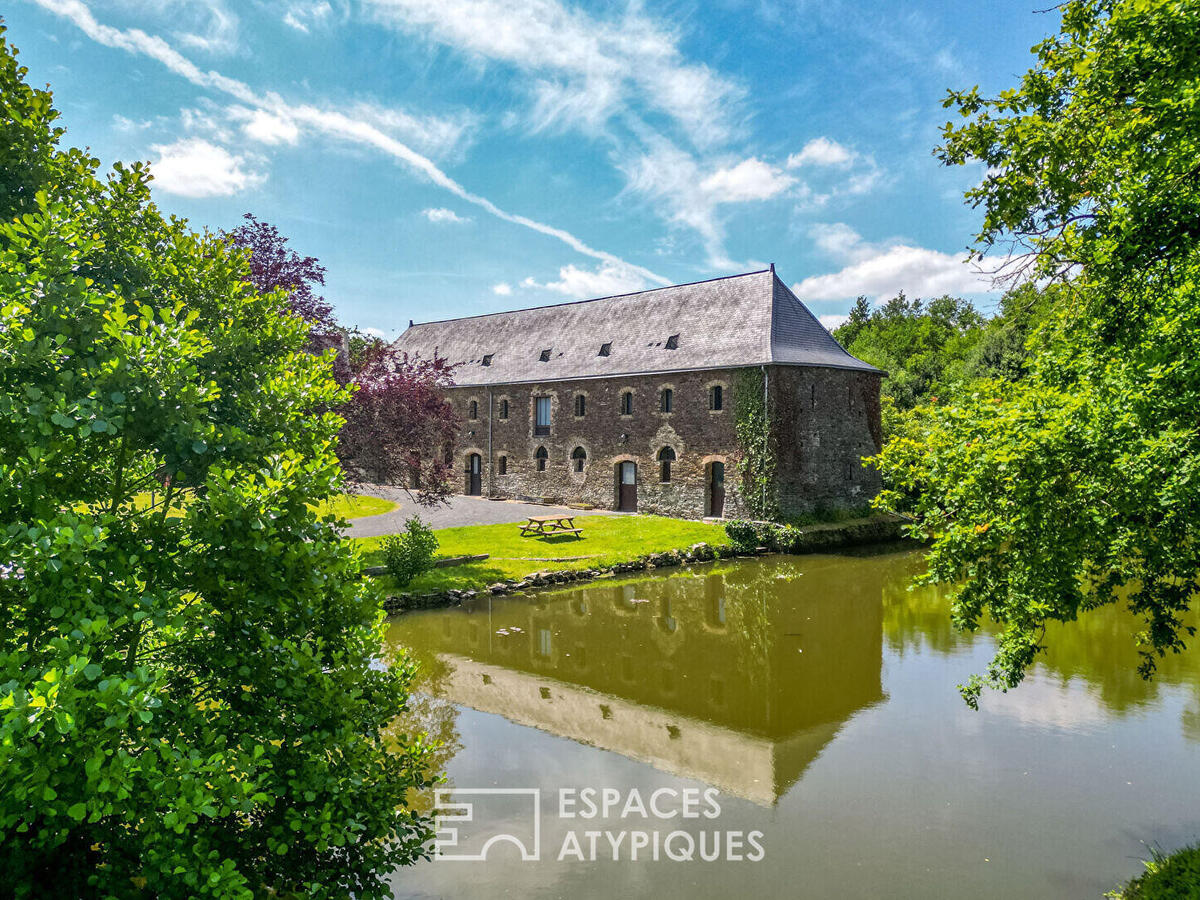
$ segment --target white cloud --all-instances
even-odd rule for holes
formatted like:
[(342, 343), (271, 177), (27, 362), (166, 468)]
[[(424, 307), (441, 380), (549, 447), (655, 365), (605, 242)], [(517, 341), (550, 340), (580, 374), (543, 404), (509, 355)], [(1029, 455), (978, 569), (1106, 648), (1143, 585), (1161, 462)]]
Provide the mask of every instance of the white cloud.
[(734, 203), (769, 199), (790, 187), (795, 180), (775, 167), (753, 156), (733, 166), (718, 169), (701, 182), (700, 189), (708, 194), (714, 203)]
[(464, 217), (460, 216), (452, 210), (445, 208), (427, 208), (422, 211), (422, 215), (432, 223), (463, 224), (467, 223), (471, 221), (470, 217)]
[(246, 169), (247, 160), (201, 138), (186, 138), (169, 145), (156, 145), (151, 148), (160, 157), (151, 163), (151, 171), (154, 177), (154, 187), (165, 192), (193, 198), (216, 196), (229, 196), (254, 187), (266, 180), (264, 175)]
[(539, 76), (533, 83), (535, 124), (543, 127), (554, 122), (591, 127), (627, 110), (635, 99), (651, 111), (666, 115), (698, 145), (708, 145), (727, 138), (737, 127), (734, 109), (744, 95), (744, 88), (705, 65), (687, 62), (680, 51), (678, 33), (644, 14), (639, 3), (627, 5), (619, 16), (604, 19), (558, 0), (366, 0), (377, 20), (487, 61), (502, 63)]
[(791, 154), (786, 161), (787, 168), (796, 168), (808, 165), (815, 166), (845, 166), (850, 164), (856, 156), (853, 152), (839, 143), (825, 137), (819, 137), (809, 141), (798, 153)]
[(368, 336), (382, 339), (386, 336), (386, 332), (381, 329), (373, 327), (367, 327), (362, 329), (362, 332)]
[(321, 25), (330, 19), (333, 13), (333, 9), (327, 0), (319, 0), (319, 2), (297, 2), (289, 3), (282, 21), (289, 26), (304, 33), (309, 33), (311, 27)]
[(550, 290), (573, 299), (586, 299), (640, 291), (649, 286), (646, 279), (639, 269), (618, 263), (606, 262), (594, 269), (582, 269), (572, 264), (559, 268), (559, 280), (541, 283), (529, 276), (521, 282), (523, 287)]
[(139, 121), (135, 121), (119, 114), (114, 114), (113, 119), (113, 126), (116, 130), (126, 132), (132, 132), (146, 129), (152, 126), (154, 122), (147, 120)]
[(931, 297), (946, 294), (974, 294), (994, 291), (991, 275), (977, 271), (961, 257), (911, 245), (902, 241), (890, 241), (876, 244), (864, 241), (849, 225), (837, 224), (812, 226), (810, 234), (817, 246), (846, 265), (837, 272), (807, 278), (792, 286), (794, 291), (802, 300), (812, 301), (849, 299), (862, 295), (874, 298), (894, 296), (902, 290), (911, 296)]
[(502, 296), (509, 296), (513, 293), (512, 288), (508, 283), (501, 282), (492, 286), (492, 292), (497, 295)]
[(153, 58), (197, 86), (225, 93), (248, 107), (264, 109), (276, 115), (285, 116), (303, 129), (364, 148), (375, 149), (446, 191), (500, 219), (558, 240), (583, 255), (637, 272), (649, 281), (667, 285), (668, 280), (644, 268), (635, 266), (610, 253), (592, 247), (567, 231), (502, 209), (483, 196), (473, 193), (449, 176), (430, 159), (399, 139), (375, 122), (350, 115), (340, 110), (307, 105), (290, 105), (274, 94), (260, 96), (246, 84), (212, 71), (206, 73), (160, 38), (136, 29), (123, 30), (99, 23), (82, 0), (33, 0), (41, 7), (67, 18), (97, 43)]
[(664, 139), (656, 138), (649, 151), (619, 164), (626, 176), (628, 189), (643, 196), (672, 223), (695, 231), (704, 245), (709, 265), (716, 269), (731, 270), (741, 267), (728, 257), (724, 248), (725, 231), (719, 208), (723, 205), (767, 200), (779, 195), (793, 186), (795, 180), (776, 167), (755, 157), (735, 162), (731, 160), (709, 171), (692, 155)]
[(242, 122), (242, 129), (246, 136), (261, 143), (273, 145), (278, 144), (297, 144), (299, 137), (299, 127), (288, 117), (261, 109), (250, 109), (240, 106), (233, 106), (227, 111), (231, 119)]
[(848, 315), (844, 314), (826, 314), (819, 317), (820, 324), (831, 332), (842, 325), (848, 319)]

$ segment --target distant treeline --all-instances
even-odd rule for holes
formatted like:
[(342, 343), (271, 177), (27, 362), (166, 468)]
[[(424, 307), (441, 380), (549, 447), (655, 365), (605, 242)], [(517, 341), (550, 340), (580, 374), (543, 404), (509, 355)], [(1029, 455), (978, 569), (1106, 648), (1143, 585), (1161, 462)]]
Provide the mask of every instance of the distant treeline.
[(858, 297), (847, 320), (832, 333), (851, 354), (889, 373), (882, 386), (884, 435), (892, 434), (898, 417), (921, 405), (944, 398), (970, 384), (985, 379), (1019, 380), (1026, 374), (1034, 335), (1053, 303), (1054, 285), (1041, 290), (1029, 282), (1004, 293), (993, 316), (980, 312), (969, 300), (945, 295), (931, 300), (909, 299), (903, 292), (872, 309), (866, 297)]

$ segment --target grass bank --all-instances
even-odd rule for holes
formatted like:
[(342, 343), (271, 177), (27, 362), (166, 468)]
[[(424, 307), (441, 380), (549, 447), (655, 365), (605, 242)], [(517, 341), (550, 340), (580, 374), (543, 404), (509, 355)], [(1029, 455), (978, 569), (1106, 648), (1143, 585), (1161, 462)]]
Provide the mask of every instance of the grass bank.
[[(520, 536), (520, 526), (512, 523), (450, 528), (435, 531), (439, 544), (438, 555), (444, 557), (489, 554), (489, 560), (434, 570), (416, 579), (402, 590), (412, 593), (439, 592), (449, 590), (478, 590), (503, 579), (519, 579), (538, 571), (591, 569), (631, 561), (646, 554), (685, 549), (696, 543), (724, 544), (728, 542), (722, 525), (652, 516), (621, 517), (609, 516), (584, 516), (576, 518), (576, 525), (584, 530), (581, 536)], [(382, 538), (356, 538), (368, 565), (383, 564), (378, 549)], [(391, 579), (381, 578), (377, 582), (383, 590), (399, 590)]]
[(1153, 851), (1153, 858), (1146, 863), (1146, 872), (1123, 887), (1105, 895), (1114, 900), (1193, 900), (1200, 897), (1200, 843), (1166, 855)]
[[(323, 514), (334, 514), (341, 518), (350, 519), (381, 514), (396, 508), (397, 504), (391, 501), (364, 495), (342, 494), (330, 500), (319, 504), (309, 504), (311, 508)], [(144, 509), (155, 503), (161, 503), (164, 496), (163, 492), (143, 492), (135, 495), (133, 501), (136, 509)], [(173, 498), (172, 507), (168, 514), (171, 517), (182, 516), (187, 494)]]

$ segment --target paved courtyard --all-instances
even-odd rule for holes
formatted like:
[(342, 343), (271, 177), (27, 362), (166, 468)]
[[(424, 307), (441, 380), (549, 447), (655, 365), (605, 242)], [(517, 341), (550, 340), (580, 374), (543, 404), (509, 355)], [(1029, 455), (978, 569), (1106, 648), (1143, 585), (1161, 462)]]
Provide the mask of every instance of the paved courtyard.
[(498, 524), (524, 522), (527, 517), (560, 514), (579, 516), (602, 515), (627, 515), (607, 510), (576, 510), (565, 507), (536, 504), (505, 500), (497, 501), (476, 497), (457, 495), (450, 498), (448, 503), (432, 507), (420, 507), (400, 488), (387, 485), (362, 485), (359, 492), (399, 503), (398, 508), (387, 513), (352, 520), (346, 535), (354, 538), (379, 536), (401, 532), (407, 519), (416, 514), (433, 529), (471, 525)]

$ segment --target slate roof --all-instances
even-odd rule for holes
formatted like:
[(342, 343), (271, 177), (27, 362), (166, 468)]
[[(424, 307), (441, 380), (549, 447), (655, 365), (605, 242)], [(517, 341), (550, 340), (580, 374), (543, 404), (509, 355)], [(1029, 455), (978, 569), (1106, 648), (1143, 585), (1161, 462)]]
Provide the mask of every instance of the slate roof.
[[(435, 353), (461, 365), (454, 373), (455, 385), (479, 386), (780, 364), (880, 371), (846, 352), (772, 269), (605, 298), (412, 325), (395, 342), (396, 349), (428, 358)], [(668, 349), (669, 339), (677, 334), (677, 349)], [(611, 344), (610, 355), (600, 355), (603, 344)], [(548, 361), (540, 360), (548, 349)]]

